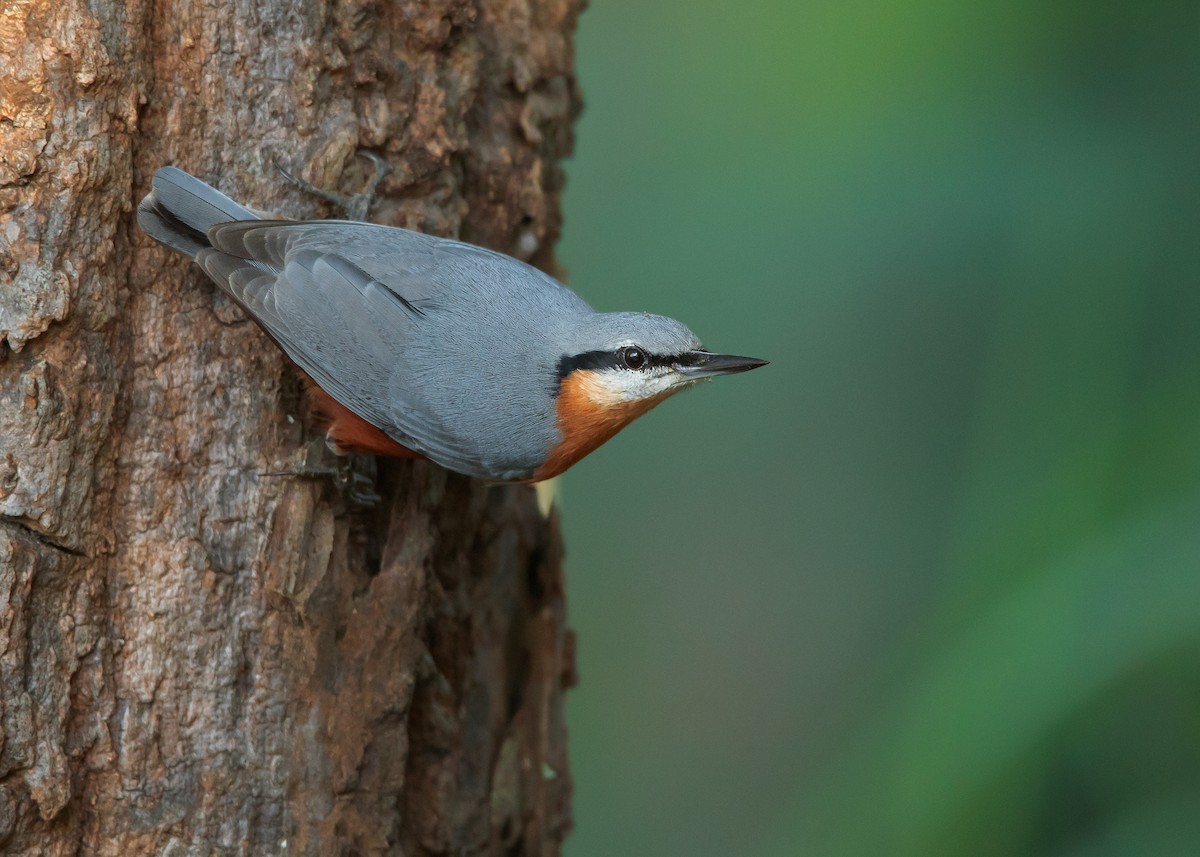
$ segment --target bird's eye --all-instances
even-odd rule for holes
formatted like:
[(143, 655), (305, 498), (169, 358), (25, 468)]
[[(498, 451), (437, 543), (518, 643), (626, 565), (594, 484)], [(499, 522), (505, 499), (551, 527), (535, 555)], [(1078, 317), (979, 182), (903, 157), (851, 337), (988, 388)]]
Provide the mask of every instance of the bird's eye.
[(635, 346), (629, 346), (621, 349), (619, 353), (623, 364), (630, 369), (637, 370), (642, 368), (647, 363), (647, 357), (645, 352), (641, 349)]

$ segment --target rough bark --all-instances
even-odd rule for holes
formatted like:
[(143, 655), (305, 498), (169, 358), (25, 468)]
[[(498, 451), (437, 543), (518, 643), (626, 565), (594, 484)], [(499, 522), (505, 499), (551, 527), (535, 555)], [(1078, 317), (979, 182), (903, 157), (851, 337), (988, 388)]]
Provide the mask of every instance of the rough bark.
[(565, 627), (558, 524), (541, 516), (527, 486), (488, 488), (419, 461), (382, 464), (378, 508), (353, 509), (326, 480), (274, 475), (302, 463), (317, 434), (302, 419), (299, 383), (265, 336), (196, 272), (137, 232), (131, 212), (157, 166), (175, 162), (256, 207), (302, 216), (337, 214), (283, 185), (271, 164), (277, 160), (319, 185), (356, 191), (366, 174), (358, 149), (381, 151), (395, 167), (371, 219), (464, 238), (552, 267), (562, 170), (577, 107), (570, 42), (579, 0), (376, 1), (366, 0), (138, 0), (109, 4), (71, 0), (3, 0), (0, 20), (0, 851), (16, 854), (555, 854), (571, 822), (561, 696), (572, 675), (571, 637)]

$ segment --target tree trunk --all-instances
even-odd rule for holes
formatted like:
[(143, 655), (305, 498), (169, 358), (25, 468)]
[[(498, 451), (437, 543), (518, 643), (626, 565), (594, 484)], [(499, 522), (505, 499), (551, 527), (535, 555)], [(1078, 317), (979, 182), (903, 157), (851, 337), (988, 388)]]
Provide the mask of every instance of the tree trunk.
[(286, 186), (272, 167), (275, 160), (322, 186), (358, 191), (368, 170), (355, 151), (375, 149), (395, 166), (371, 218), (487, 245), (552, 269), (562, 171), (577, 107), (570, 42), (580, 0), (231, 0), (218, 4), (186, 0), (4, 0), (0, 7), (0, 668), (0, 851), (16, 854), (206, 855), (215, 854), (555, 854), (571, 822), (561, 695), (572, 677), (572, 641), (565, 625), (558, 524), (540, 515), (531, 488), (486, 487), (423, 462), (381, 462), (378, 489), (385, 501), (369, 511), (348, 505), (328, 480), (291, 475), (320, 437), (303, 419), (299, 383), (274, 345), (194, 268), (138, 233), (131, 213), (156, 167), (174, 162), (254, 207), (300, 217), (341, 215)]

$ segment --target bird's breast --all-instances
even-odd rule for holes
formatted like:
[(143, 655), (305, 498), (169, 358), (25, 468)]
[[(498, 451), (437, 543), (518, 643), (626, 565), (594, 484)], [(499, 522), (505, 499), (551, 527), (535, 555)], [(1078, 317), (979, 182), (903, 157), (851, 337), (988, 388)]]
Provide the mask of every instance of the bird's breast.
[(628, 424), (666, 398), (668, 394), (637, 400), (622, 400), (600, 382), (597, 371), (576, 370), (562, 380), (556, 400), (556, 424), (562, 439), (551, 449), (545, 461), (533, 474), (532, 483), (557, 476), (607, 441)]

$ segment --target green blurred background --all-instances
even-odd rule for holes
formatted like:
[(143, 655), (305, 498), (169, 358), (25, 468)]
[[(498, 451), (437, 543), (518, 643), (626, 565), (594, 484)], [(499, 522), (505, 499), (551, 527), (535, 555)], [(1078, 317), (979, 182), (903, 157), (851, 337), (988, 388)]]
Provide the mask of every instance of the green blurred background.
[(709, 384), (664, 405), (576, 467), (564, 482), (571, 624), (578, 630), (580, 686), (568, 697), (577, 823), (566, 855), (1198, 855), (1200, 844), (1200, 4), (1070, 2), (593, 0), (578, 33), (578, 69), (587, 103), (572, 164), (560, 256), (578, 290), (600, 309), (645, 309), (684, 318), (710, 347), (770, 358), (771, 367)]

